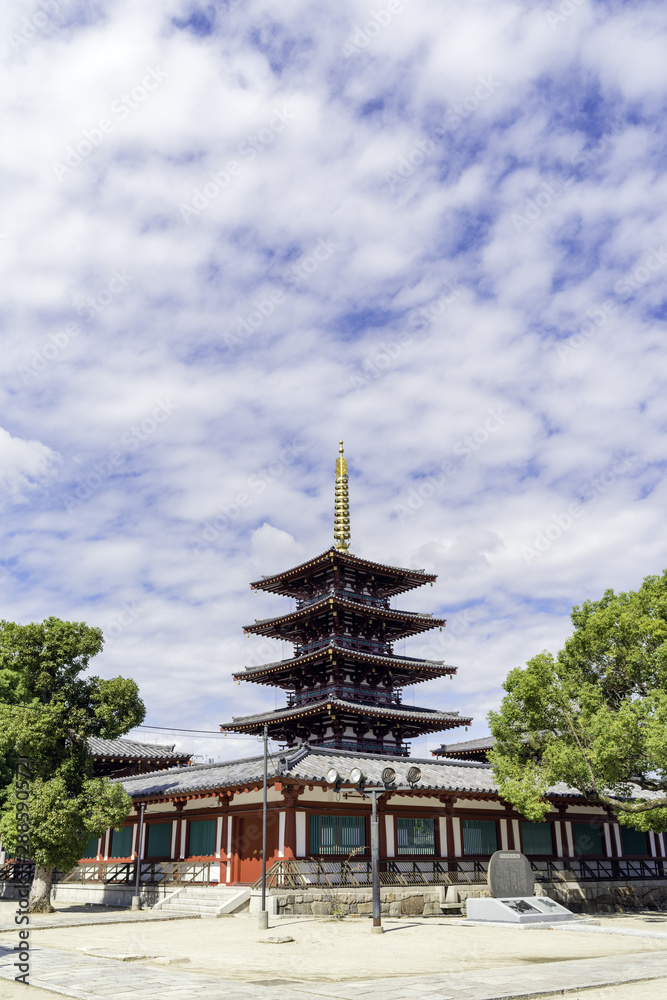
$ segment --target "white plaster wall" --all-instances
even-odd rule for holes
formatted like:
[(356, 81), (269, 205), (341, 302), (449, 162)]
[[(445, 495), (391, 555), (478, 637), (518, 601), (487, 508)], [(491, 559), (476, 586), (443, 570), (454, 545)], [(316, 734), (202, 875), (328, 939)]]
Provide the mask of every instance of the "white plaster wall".
[(574, 848), (573, 835), (572, 824), (569, 820), (565, 822), (567, 845), (567, 857), (574, 858)]
[(441, 815), (439, 818), (439, 828), (440, 842), (441, 856), (446, 857), (448, 856), (447, 827), (446, 817)]
[(306, 857), (306, 812), (298, 809), (296, 812), (296, 857)]
[(613, 830), (616, 843), (618, 857), (623, 857), (622, 842), (620, 828), (618, 824), (614, 822), (613, 826)]
[(285, 854), (285, 839), (286, 817), (286, 813), (283, 809), (279, 814), (278, 849), (278, 857), (284, 858)]
[(561, 826), (560, 822), (556, 822), (554, 825), (555, 830), (556, 842), (556, 852), (558, 857), (561, 858), (564, 856), (563, 844)]
[(458, 798), (455, 803), (455, 808), (469, 810), (492, 811), (504, 811), (505, 806), (499, 802), (495, 801), (485, 801), (469, 800)]
[(454, 847), (454, 857), (462, 857), (462, 843), (460, 819), (457, 817), (453, 817), (452, 823), (453, 827)]
[(215, 809), (219, 808), (219, 803), (217, 795), (205, 798), (189, 800), (185, 804), (183, 812), (193, 812), (211, 809)]
[(508, 850), (508, 848), (507, 819), (501, 819), (499, 824), (500, 828), (501, 850), (506, 851)]
[(395, 849), (394, 824), (394, 816), (390, 814), (385, 814), (386, 853), (387, 858), (392, 858), (396, 856)]

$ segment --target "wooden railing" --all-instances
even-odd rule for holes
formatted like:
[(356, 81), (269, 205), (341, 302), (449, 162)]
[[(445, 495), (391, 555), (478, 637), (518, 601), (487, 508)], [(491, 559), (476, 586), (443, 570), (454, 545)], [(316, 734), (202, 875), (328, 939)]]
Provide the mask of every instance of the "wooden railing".
[[(211, 862), (165, 861), (161, 862), (141, 861), (140, 879), (141, 885), (182, 884), (203, 884), (218, 883), (218, 878), (211, 879)], [(136, 861), (112, 862), (84, 861), (66, 873), (56, 872), (53, 880), (63, 883), (101, 883), (109, 885), (133, 885), (136, 880)], [(34, 869), (34, 863), (9, 861), (0, 866), (0, 882), (31, 881)]]
[[(140, 883), (156, 885), (170, 884), (211, 884), (211, 862), (161, 861), (142, 861), (140, 869)], [(128, 885), (136, 882), (136, 862), (100, 862), (93, 861), (80, 863), (61, 880), (68, 883), (83, 882), (102, 882), (106, 884)]]
[[(372, 885), (371, 861), (358, 859), (332, 861), (309, 858), (305, 859), (289, 859), (276, 862), (267, 873), (267, 888), (276, 890), (301, 888), (322, 885), (328, 887), (364, 887)], [(616, 859), (590, 861), (565, 859), (554, 861), (530, 861), (536, 882), (626, 881), (640, 879), (667, 879), (667, 864), (661, 859), (634, 860)], [(487, 884), (488, 860), (453, 860), (432, 858), (416, 861), (389, 859), (380, 861), (380, 882), (384, 886), (418, 885), (472, 885)], [(259, 888), (262, 882), (258, 880), (254, 887)]]

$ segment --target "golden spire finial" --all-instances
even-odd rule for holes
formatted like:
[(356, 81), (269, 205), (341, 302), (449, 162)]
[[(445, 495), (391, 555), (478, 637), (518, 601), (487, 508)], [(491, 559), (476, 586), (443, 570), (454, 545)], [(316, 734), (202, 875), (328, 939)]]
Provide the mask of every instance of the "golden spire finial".
[(347, 462), (343, 453), (343, 443), (342, 439), (339, 443), (339, 455), (336, 462), (334, 533), (335, 545), (337, 549), (345, 551), (349, 549), (350, 537), (350, 529)]

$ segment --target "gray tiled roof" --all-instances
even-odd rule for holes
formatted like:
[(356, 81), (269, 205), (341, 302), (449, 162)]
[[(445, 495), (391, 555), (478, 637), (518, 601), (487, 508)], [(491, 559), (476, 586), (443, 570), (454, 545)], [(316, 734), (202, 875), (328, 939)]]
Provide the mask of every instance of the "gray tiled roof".
[(440, 752), (444, 754), (491, 749), (495, 744), (495, 739), (491, 735), (474, 740), (444, 744), (439, 747), (436, 752)]
[(177, 759), (190, 756), (186, 753), (174, 753), (174, 745), (145, 744), (122, 738), (112, 740), (90, 737), (88, 743), (90, 751), (94, 756), (105, 757), (138, 758), (173, 758)]
[[(397, 783), (403, 783), (409, 767), (416, 765), (421, 769), (422, 778), (415, 786), (416, 790), (425, 789), (495, 794), (497, 790), (490, 765), (476, 762), (440, 760), (369, 754), (318, 747), (302, 747), (270, 755), (268, 767), (269, 780), (280, 776), (308, 781), (324, 781), (328, 770), (334, 766), (344, 780), (353, 767), (360, 767), (370, 784), (380, 783), (382, 770), (389, 765), (393, 766), (397, 774)], [(117, 779), (131, 796), (138, 798), (154, 798), (210, 791), (263, 781), (263, 758), (259, 756), (235, 761), (176, 768), (149, 774)], [(580, 796), (578, 792), (559, 784), (549, 791), (553, 794)]]
[(464, 725), (472, 720), (460, 717), (458, 712), (445, 712), (413, 706), (408, 707), (349, 701), (336, 697), (324, 697), (319, 701), (315, 701), (300, 705), (242, 717), (234, 717), (232, 723), (222, 725), (227, 727), (237, 724), (274, 721), (296, 717), (303, 714), (324, 709), (331, 705), (345, 710), (398, 718), (428, 721), (451, 721)]

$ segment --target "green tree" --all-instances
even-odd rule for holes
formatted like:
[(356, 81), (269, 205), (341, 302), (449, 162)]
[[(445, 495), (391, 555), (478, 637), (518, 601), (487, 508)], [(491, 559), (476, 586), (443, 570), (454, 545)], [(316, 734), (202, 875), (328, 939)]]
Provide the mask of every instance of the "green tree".
[(638, 591), (618, 594), (608, 589), (600, 601), (587, 601), (580, 607), (574, 607), (571, 615), (574, 631), (556, 657), (545, 651), (508, 675), (504, 685), (506, 693), (499, 711), (489, 713), (490, 727), (496, 742), (490, 756), (501, 794), (531, 821), (542, 821), (550, 808), (545, 796), (548, 789), (561, 781), (582, 792), (586, 799), (609, 806), (622, 824), (644, 831), (667, 830), (667, 570), (660, 576), (647, 576)]
[(5, 770), (0, 773), (2, 804), (0, 816), (0, 838), (8, 851), (18, 853), (20, 846), (19, 820), (23, 822), (25, 814), (18, 811), (16, 767), (19, 758), (27, 759), (31, 781), (28, 802), (30, 854), (36, 865), (29, 903), (30, 912), (49, 912), (53, 869), (69, 870), (82, 855), (90, 837), (99, 836), (110, 826), (120, 826), (131, 810), (131, 799), (122, 788), (106, 778), (94, 778), (88, 737), (116, 738), (142, 722), (146, 713), (135, 682), (121, 677), (105, 680), (95, 676), (82, 676), (103, 645), (102, 631), (82, 623), (67, 622), (51, 617), (40, 623), (24, 625), (0, 621), (0, 756), (5, 758)]

